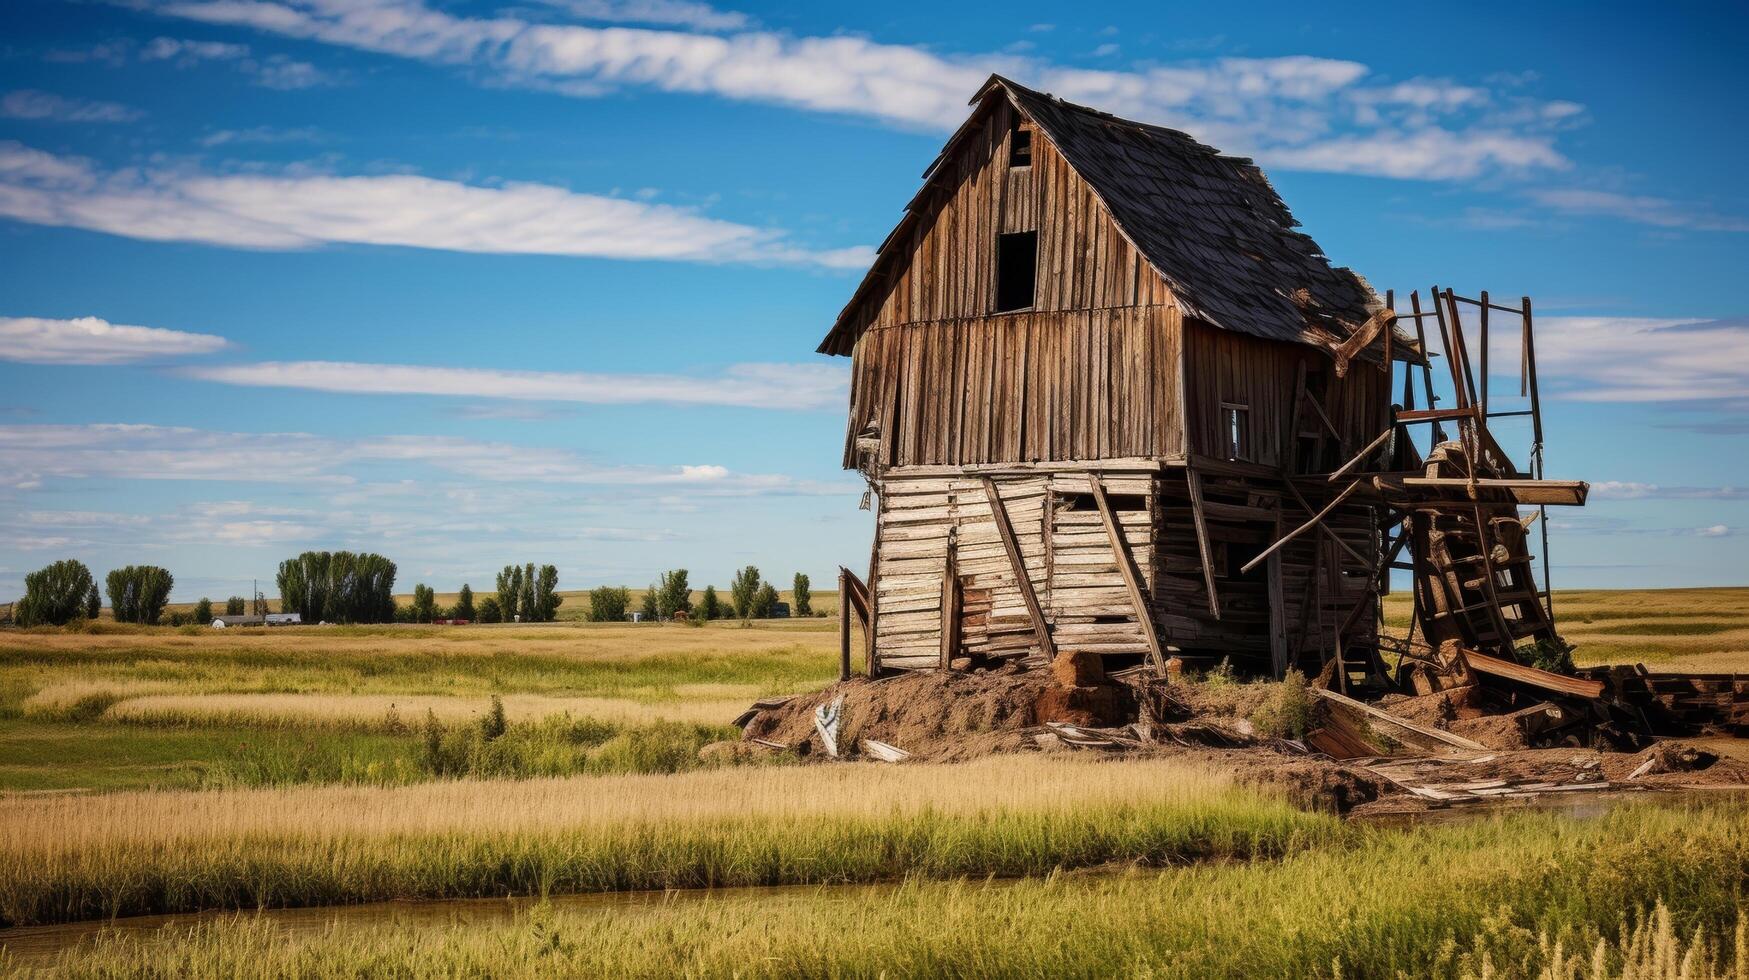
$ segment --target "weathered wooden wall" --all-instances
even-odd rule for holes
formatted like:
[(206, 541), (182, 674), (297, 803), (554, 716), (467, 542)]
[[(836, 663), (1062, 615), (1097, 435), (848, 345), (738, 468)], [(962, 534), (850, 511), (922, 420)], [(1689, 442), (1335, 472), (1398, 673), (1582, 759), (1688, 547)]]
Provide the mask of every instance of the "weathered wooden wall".
[(873, 460), (878, 467), (1164, 456), (1183, 452), (1176, 376), (1179, 323), (1175, 308), (1153, 308), (1020, 314), (931, 322), (871, 330), (858, 344), (854, 362), (848, 467), (860, 465), (855, 437), (872, 426), (881, 435)]
[[(1250, 461), (1276, 468), (1287, 464), (1288, 436), (1302, 362), (1315, 389), (1322, 377), (1323, 397), (1318, 400), (1350, 451), (1358, 451), (1390, 424), (1390, 378), (1370, 364), (1355, 362), (1345, 378), (1334, 377), (1329, 356), (1307, 346), (1266, 340), (1210, 327), (1191, 321), (1183, 329), (1188, 441), (1192, 453), (1225, 459), (1228, 439), (1221, 407), (1223, 402), (1246, 405), (1249, 417)], [(1310, 409), (1302, 407), (1299, 418), (1301, 432), (1314, 432), (1323, 426)], [(1347, 457), (1333, 451), (1338, 464)], [(1317, 468), (1301, 466), (1302, 473)]]
[(1087, 183), (1072, 170), (1042, 132), (1033, 132), (1031, 166), (1010, 168), (1009, 147), (1014, 109), (1004, 100), (993, 100), (992, 108), (962, 142), (957, 154), (940, 165), (945, 169), (925, 194), (934, 219), (916, 223), (906, 240), (890, 243), (886, 287), (853, 311), (857, 328), (990, 315), (996, 304), (996, 238), (1001, 233), (1038, 231), (1038, 286), (1035, 311), (1088, 310), (1172, 304), (1171, 292), (1117, 229)]
[[(845, 461), (847, 467), (1085, 459), (1182, 453), (1177, 387), (1180, 324), (1170, 291), (1119, 232), (1084, 181), (1069, 168), (1042, 133), (1034, 133), (1031, 166), (1009, 167), (1012, 106), (999, 101), (962, 143), (930, 205), (935, 219), (917, 223), (906, 240), (887, 246), (893, 256), (884, 289), (863, 300), (855, 314), (864, 332), (855, 349)], [(999, 233), (1038, 231), (1036, 304), (1029, 310), (996, 315), (996, 252)], [(879, 447), (866, 461), (857, 450), (858, 435), (878, 431)]]
[[(882, 669), (930, 669), (941, 666), (944, 586), (959, 588), (959, 654), (995, 657), (1023, 657), (1038, 653), (1034, 628), (981, 480), (975, 476), (904, 475), (890, 473), (882, 480), (877, 533), (878, 558), (873, 586), (876, 603), (876, 644)], [(1033, 587), (1059, 648), (1140, 654), (1147, 651), (1098, 512), (1085, 509), (1089, 491), (1086, 472), (1005, 474), (994, 478)], [(1134, 560), (1148, 576), (1152, 567), (1152, 472), (1106, 472), (1101, 475)], [(948, 580), (950, 549), (955, 582)]]

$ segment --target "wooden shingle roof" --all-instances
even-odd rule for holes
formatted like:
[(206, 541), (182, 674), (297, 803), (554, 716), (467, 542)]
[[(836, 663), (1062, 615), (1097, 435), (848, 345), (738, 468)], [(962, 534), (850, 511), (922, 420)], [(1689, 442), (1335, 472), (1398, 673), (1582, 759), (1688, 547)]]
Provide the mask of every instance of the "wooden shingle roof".
[[(1270, 339), (1330, 347), (1362, 325), (1381, 304), (1368, 285), (1352, 270), (1333, 266), (1312, 238), (1296, 230), (1296, 220), (1258, 167), (1249, 159), (1227, 156), (1182, 132), (1120, 118), (1038, 92), (994, 75), (972, 100), (978, 104), (1000, 91), (1039, 129), (1098, 196), (1117, 226), (1175, 293), (1185, 314), (1216, 327)], [(882, 278), (894, 256), (888, 250), (916, 222), (928, 218), (927, 193), (919, 193), (896, 230), (883, 243), (873, 267), (819, 348), (822, 353), (847, 354), (854, 347), (851, 313)], [(980, 113), (974, 113), (926, 173), (926, 189)]]

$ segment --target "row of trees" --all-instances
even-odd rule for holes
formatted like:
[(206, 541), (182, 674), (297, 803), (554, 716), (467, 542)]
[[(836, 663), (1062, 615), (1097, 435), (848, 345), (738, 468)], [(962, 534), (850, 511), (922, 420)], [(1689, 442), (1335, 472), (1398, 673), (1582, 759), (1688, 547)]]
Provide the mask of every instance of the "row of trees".
[[(780, 599), (778, 591), (763, 579), (757, 567), (750, 565), (735, 574), (727, 601), (720, 596), (714, 586), (707, 586), (694, 604), (687, 568), (664, 572), (644, 593), (638, 610), (644, 619), (663, 622), (672, 621), (679, 613), (698, 623), (717, 619), (738, 618), (744, 620), (771, 617)], [(589, 619), (598, 622), (622, 622), (631, 603), (630, 591), (622, 587), (600, 587), (589, 592)], [(810, 583), (807, 574), (796, 573), (793, 584), (794, 616), (812, 616)]]
[(276, 579), (281, 598), (281, 611), (298, 613), (304, 622), (367, 623), (391, 622), (397, 617), (393, 589), (397, 568), (393, 561), (375, 553), (329, 552), (307, 551), (280, 564)]
[[(415, 586), (411, 606), (397, 608), (393, 594), (396, 564), (377, 554), (309, 551), (280, 563), (277, 576), (282, 611), (299, 613), (304, 622), (377, 623), (397, 621), (423, 623), (448, 618), (486, 622), (552, 622), (563, 599), (557, 593), (558, 575), (556, 565), (508, 565), (497, 575), (497, 592), (476, 602), (469, 584), (462, 585), (455, 605), (446, 610), (437, 604), (435, 590), (422, 583)], [(644, 594), (639, 610), (646, 619), (669, 621), (679, 612), (698, 622), (734, 617), (745, 620), (770, 617), (780, 599), (777, 590), (751, 564), (735, 574), (726, 600), (708, 585), (695, 605), (686, 568), (664, 572)], [(15, 618), (20, 625), (63, 625), (79, 618), (96, 619), (102, 606), (98, 586), (87, 565), (71, 559), (56, 562), (25, 577), (26, 593), (16, 606)], [(155, 625), (162, 617), (175, 579), (162, 567), (141, 565), (112, 570), (104, 580), (116, 621)], [(589, 620), (622, 621), (631, 605), (631, 591), (622, 587), (600, 587), (589, 592)], [(793, 582), (793, 615), (812, 616), (810, 584), (807, 574), (796, 573)], [(203, 596), (190, 614), (172, 613), (172, 625), (211, 623), (215, 617), (215, 603)], [(245, 615), (249, 601), (233, 595), (225, 601), (224, 616)], [(256, 593), (254, 613), (266, 613), (266, 598)]]
[[(15, 618), (21, 626), (63, 625), (76, 619), (96, 619), (100, 613), (101, 603), (98, 587), (89, 568), (78, 560), (69, 559), (55, 562), (25, 577), (26, 592), (16, 607)], [(174, 582), (172, 574), (160, 566), (129, 566), (107, 573), (105, 584), (116, 621), (151, 625), (159, 622)]]

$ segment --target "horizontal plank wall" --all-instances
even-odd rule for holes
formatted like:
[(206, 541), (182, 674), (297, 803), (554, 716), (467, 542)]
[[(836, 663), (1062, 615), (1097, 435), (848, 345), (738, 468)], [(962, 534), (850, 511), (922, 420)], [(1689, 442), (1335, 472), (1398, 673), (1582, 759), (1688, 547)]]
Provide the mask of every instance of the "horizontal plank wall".
[[(907, 475), (889, 472), (882, 481), (879, 498), (880, 558), (875, 588), (879, 611), (876, 633), (883, 669), (934, 669), (940, 666), (943, 582), (951, 546), (959, 597), (959, 655), (988, 658), (1035, 657), (1040, 653), (1031, 618), (979, 476)], [(992, 475), (1014, 531), (1026, 571), (1058, 649), (1084, 649), (1107, 653), (1146, 653), (1146, 642), (1137, 627), (1114, 556), (1097, 511), (1084, 509), (1089, 486), (1085, 469), (1045, 473), (1005, 473)], [(1137, 565), (1152, 573), (1152, 472), (1100, 472)]]
[(936, 321), (875, 329), (862, 336), (855, 353), (846, 466), (876, 469), (898, 466), (1028, 462), (1173, 455), (1184, 451), (1176, 380), (1180, 319), (1173, 306), (1010, 315)]

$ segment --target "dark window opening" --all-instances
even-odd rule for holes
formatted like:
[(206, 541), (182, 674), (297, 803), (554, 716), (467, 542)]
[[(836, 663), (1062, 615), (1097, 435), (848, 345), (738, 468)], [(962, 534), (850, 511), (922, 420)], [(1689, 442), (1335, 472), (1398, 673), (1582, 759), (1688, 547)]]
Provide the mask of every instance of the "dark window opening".
[(1250, 452), (1248, 406), (1224, 402), (1221, 405), (1224, 435), (1226, 443), (1226, 459), (1234, 461), (1250, 460)]
[(1022, 125), (1018, 125), (1010, 133), (1009, 164), (1011, 168), (1029, 167), (1032, 162), (1032, 131)]
[(1036, 283), (1037, 231), (1000, 235), (998, 240), (996, 313), (1001, 313), (1033, 307)]
[(1223, 550), (1225, 578), (1233, 582), (1242, 582), (1262, 584), (1266, 582), (1267, 564), (1260, 563), (1248, 572), (1242, 571), (1243, 566), (1261, 554), (1266, 545), (1262, 543), (1238, 542), (1227, 542)]

